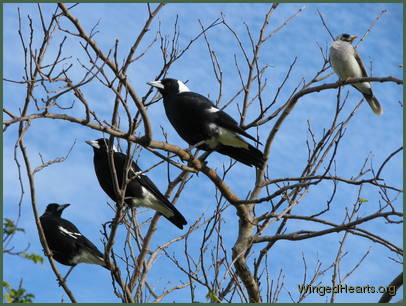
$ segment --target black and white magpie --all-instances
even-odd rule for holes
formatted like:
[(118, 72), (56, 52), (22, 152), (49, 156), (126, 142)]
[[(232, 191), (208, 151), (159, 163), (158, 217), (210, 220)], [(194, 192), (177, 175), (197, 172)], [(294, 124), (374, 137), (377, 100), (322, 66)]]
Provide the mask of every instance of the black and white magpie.
[[(108, 269), (103, 258), (103, 254), (99, 251), (95, 245), (79, 232), (76, 226), (69, 221), (61, 218), (62, 211), (71, 204), (65, 204), (61, 205), (54, 203), (52, 203), (47, 205), (45, 212), (40, 218), (41, 223), (47, 243), (54, 259), (61, 264), (73, 267), (80, 263), (96, 264)], [(69, 274), (71, 270), (67, 273)]]
[[(339, 77), (341, 79), (345, 80), (349, 78), (355, 78), (366, 77), (368, 76), (367, 71), (360, 56), (356, 50), (352, 45), (353, 40), (358, 37), (343, 33), (337, 37), (330, 47), (330, 61), (333, 68)], [(362, 93), (362, 94), (375, 114), (380, 115), (384, 112), (378, 100), (373, 94), (370, 82), (363, 82), (361, 83), (352, 84), (352, 86)]]
[(191, 146), (208, 151), (215, 151), (229, 156), (249, 166), (253, 166), (260, 168), (264, 166), (265, 160), (263, 153), (253, 146), (243, 140), (242, 135), (258, 143), (261, 143), (243, 130), (234, 119), (224, 112), (220, 110), (207, 98), (197, 93), (191, 92), (185, 84), (179, 80), (168, 78), (160, 80), (146, 83), (151, 86), (156, 87), (162, 96), (166, 114), (172, 125), (181, 137)]
[[(188, 223), (182, 215), (167, 198), (163, 195), (149, 178), (143, 174), (141, 170), (134, 161), (131, 161), (128, 175), (129, 181), (126, 188), (124, 202), (131, 207), (137, 207), (141, 206), (153, 209), (157, 211), (180, 229)], [(94, 151), (94, 167), (100, 186), (113, 201), (117, 201), (113, 181), (113, 174), (110, 170), (108, 159), (108, 147), (109, 139), (101, 138), (93, 141), (86, 141), (86, 143), (92, 146)], [(127, 155), (119, 152), (113, 147), (113, 157), (119, 188), (123, 188), (123, 175), (125, 170)]]

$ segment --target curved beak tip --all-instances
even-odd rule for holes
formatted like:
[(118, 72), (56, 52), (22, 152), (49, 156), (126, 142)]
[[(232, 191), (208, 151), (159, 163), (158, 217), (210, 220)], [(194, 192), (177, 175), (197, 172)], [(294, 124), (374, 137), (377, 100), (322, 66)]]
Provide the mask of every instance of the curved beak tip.
[(61, 204), (58, 210), (63, 210), (69, 206), (71, 205), (68, 203), (66, 204)]
[(159, 81), (151, 81), (149, 82), (145, 83), (149, 85), (150, 85), (150, 86), (162, 89), (164, 88), (163, 84)]
[(87, 140), (84, 142), (91, 146), (95, 148), (99, 148), (98, 142), (94, 140)]

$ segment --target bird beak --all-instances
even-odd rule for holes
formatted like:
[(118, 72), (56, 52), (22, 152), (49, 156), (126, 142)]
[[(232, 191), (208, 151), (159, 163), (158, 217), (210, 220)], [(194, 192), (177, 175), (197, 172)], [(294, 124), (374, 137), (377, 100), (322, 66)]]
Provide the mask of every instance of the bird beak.
[(159, 89), (164, 89), (164, 85), (160, 82), (162, 81), (150, 81), (152, 82), (147, 82), (147, 84), (153, 87), (155, 87)]
[(100, 149), (100, 147), (97, 141), (95, 140), (88, 140), (84, 142), (86, 142), (86, 143), (93, 147), (97, 149)]
[[(147, 82), (147, 84), (153, 87), (160, 89), (164, 89), (164, 88), (163, 84), (159, 81), (150, 81), (152, 82)], [(156, 102), (162, 98), (162, 95), (159, 90), (157, 92), (152, 99), (150, 103)]]
[(63, 204), (58, 207), (58, 211), (62, 211), (69, 206), (71, 205), (69, 204)]
[(353, 36), (351, 36), (349, 40), (352, 42), (354, 40), (359, 36), (355, 35)]

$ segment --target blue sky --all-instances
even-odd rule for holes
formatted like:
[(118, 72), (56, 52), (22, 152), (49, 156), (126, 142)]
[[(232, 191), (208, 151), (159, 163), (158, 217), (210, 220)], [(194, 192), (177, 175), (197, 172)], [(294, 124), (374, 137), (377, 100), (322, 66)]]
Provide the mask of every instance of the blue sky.
[[(276, 28), (303, 6), (304, 11), (264, 45), (259, 63), (270, 65), (266, 75), (270, 83), (264, 93), (264, 100), (272, 99), (291, 63), (297, 56), (297, 62), (279, 100), (284, 102), (303, 77), (308, 82), (324, 63), (317, 45), (327, 48), (331, 41), (317, 14), (317, 8), (321, 11), (332, 33), (336, 35), (344, 32), (362, 36), (382, 9), (387, 11), (358, 49), (368, 69), (371, 64), (374, 76), (394, 76), (402, 78), (403, 72), (399, 65), (403, 63), (403, 4), (376, 3), (372, 4), (281, 4), (272, 15), (268, 32)], [(66, 155), (76, 138), (76, 143), (67, 161), (42, 170), (36, 177), (38, 209), (42, 213), (47, 203), (54, 202), (73, 204), (64, 213), (65, 218), (74, 222), (86, 236), (101, 248), (100, 224), (112, 218), (113, 214), (105, 202), (110, 201), (100, 188), (93, 170), (91, 148), (83, 141), (101, 137), (100, 133), (80, 126), (54, 120), (35, 120), (26, 137), (33, 166), (40, 164), (39, 152), (47, 160)], [(403, 131), (402, 87), (391, 83), (373, 83), (374, 92), (383, 106), (384, 114), (378, 118), (364, 102), (349, 126), (337, 156), (337, 176), (355, 177), (369, 153), (373, 167), (377, 168), (388, 155), (402, 145)], [(302, 98), (281, 129), (272, 148), (269, 169), (272, 178), (292, 177), (300, 174), (306, 163), (307, 120), (319, 137), (330, 122), (335, 110), (336, 90), (328, 90)], [(239, 35), (246, 49), (250, 45), (244, 22), (256, 36), (270, 4), (169, 4), (164, 7), (146, 35), (139, 50), (143, 50), (153, 39), (159, 22), (163, 33), (171, 35), (175, 18), (179, 14), (180, 46), (185, 46), (200, 30), (199, 19), (206, 26), (223, 14), (226, 20)], [(119, 39), (121, 60), (146, 20), (146, 4), (81, 4), (72, 11), (88, 32), (99, 21), (95, 39), (104, 52), (114, 47), (115, 39)], [(297, 285), (303, 278), (302, 252), (306, 257), (309, 270), (313, 270), (319, 259), (325, 268), (333, 261), (343, 233), (300, 242), (279, 241), (269, 254), (271, 275), (275, 280), (281, 268), (285, 277), (280, 301), (290, 302), (288, 291), (297, 297)], [(369, 248), (371, 253), (347, 283), (353, 285), (386, 285), (402, 270), (401, 266), (387, 258), (394, 255), (381, 246), (358, 237), (350, 237), (345, 246), (350, 253), (343, 261), (343, 275), (352, 268)], [(57, 284), (47, 261), (41, 266), (10, 256), (4, 256), (4, 279), (16, 287), (21, 277), (25, 288), (36, 295), (35, 302), (56, 302), (67, 299), (63, 291)], [(170, 70), (169, 76), (187, 81), (188, 88), (207, 96), (217, 97), (218, 90), (205, 42), (201, 37)], [(17, 6), (22, 11), (24, 34), (28, 36), (27, 13), (33, 17), (35, 30), (41, 31), (35, 4), (4, 4), (4, 77), (19, 80), (23, 74), (23, 59), (17, 31)], [(71, 274), (68, 284), (80, 302), (119, 302), (112, 292), (110, 276), (107, 271), (92, 265), (79, 265)], [(234, 55), (245, 74), (244, 60), (235, 39), (222, 25), (206, 33), (219, 59), (224, 75), (223, 102), (229, 100), (241, 86), (234, 62)], [(201, 214), (212, 216), (216, 202), (214, 198), (215, 189), (205, 175), (193, 176), (176, 205), (191, 225)], [(18, 208), (19, 191), (16, 166), (13, 160), (13, 147), (16, 140), (17, 125), (4, 132), (3, 163), (4, 216), (14, 219)], [(127, 74), (136, 91), (143, 96), (150, 87), (145, 83), (154, 79), (162, 64), (158, 45), (154, 45), (142, 59), (130, 67)], [(18, 249), (29, 245), (31, 252), (42, 253), (33, 219), (29, 198), (26, 192), (23, 202), (20, 226), (27, 230), (12, 241)], [(92, 81), (81, 89), (102, 120), (110, 120), (113, 103), (112, 92)], [(311, 188), (309, 194), (295, 209), (294, 214), (311, 215), (325, 206), (333, 187), (326, 183)], [(167, 131), (169, 142), (187, 147), (167, 121), (162, 104), (158, 103), (147, 109), (153, 126), (153, 139), (163, 141), (161, 126)], [(150, 279), (159, 289), (188, 279), (174, 268), (162, 254), (150, 275)], [(340, 223), (356, 198), (356, 189), (340, 183), (333, 207), (326, 217), (330, 221)], [(239, 197), (245, 197), (255, 177), (254, 169), (237, 164), (226, 182)], [(402, 247), (402, 225), (389, 226), (382, 220), (375, 220), (364, 227)], [(65, 51), (74, 65), (71, 76), (76, 82), (84, 75), (77, 58), (86, 63), (86, 58), (76, 38), (68, 38)], [(26, 93), (20, 85), (4, 82), (4, 106), (16, 114)], [(402, 157), (399, 153), (386, 167), (383, 176), (389, 185), (402, 186)], [(153, 245), (158, 246), (182, 233), (162, 218)], [(234, 207), (225, 210), (225, 243), (233, 243), (238, 233)], [(361, 195), (370, 201), (359, 214), (365, 216), (379, 208), (377, 189), (366, 186)], [(163, 192), (167, 186), (166, 164), (150, 171), (149, 176)], [(375, 302), (380, 295), (359, 295), (343, 294), (337, 296), (336, 302)], [(164, 302), (189, 302), (189, 290), (183, 289), (168, 295)], [(287, 232), (307, 229), (320, 230), (322, 226), (296, 221), (288, 223)], [(349, 100), (343, 111), (347, 115), (362, 96), (347, 85), (345, 92), (349, 91)], [(147, 168), (159, 160), (144, 149), (139, 158), (140, 168)], [(230, 162), (228, 158), (214, 153), (208, 159), (209, 165), (221, 171), (222, 164)], [(49, 62), (57, 54), (57, 47), (64, 35), (58, 32), (49, 48)], [(168, 253), (183, 259), (183, 242), (168, 247)], [(273, 120), (259, 130), (260, 138), (264, 140), (273, 125)], [(198, 250), (201, 232), (192, 235), (191, 248)], [(56, 5), (43, 4), (44, 13), (47, 19)], [(235, 103), (226, 109), (235, 119), (239, 112)], [(197, 300), (205, 302), (206, 290), (199, 288)], [(319, 280), (324, 285), (330, 285), (331, 274), (327, 274)], [(312, 295), (306, 301), (323, 302), (326, 298)], [(84, 112), (79, 105), (69, 111), (79, 116)], [(59, 102), (69, 106), (74, 98), (70, 95)], [(399, 196), (393, 204), (401, 211), (402, 200)], [(338, 78), (334, 74), (323, 82), (334, 82)], [(152, 212), (143, 209), (142, 216), (152, 217)], [(252, 119), (256, 114), (253, 109), (248, 115)], [(59, 265), (64, 274), (68, 267)], [(61, 25), (72, 28), (65, 20)], [(178, 172), (171, 169), (172, 178)], [(266, 209), (265, 203), (258, 209)]]

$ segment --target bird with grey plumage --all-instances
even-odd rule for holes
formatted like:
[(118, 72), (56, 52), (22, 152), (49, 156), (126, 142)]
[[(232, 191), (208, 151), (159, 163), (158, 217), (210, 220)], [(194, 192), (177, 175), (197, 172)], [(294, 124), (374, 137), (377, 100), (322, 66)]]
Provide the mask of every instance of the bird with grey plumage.
[[(352, 44), (352, 43), (357, 36), (352, 36), (345, 33), (340, 35), (339, 35), (331, 45), (330, 50), (330, 62), (332, 67), (339, 77), (340, 79), (345, 80), (352, 78), (368, 77), (366, 69), (358, 53)], [(369, 82), (364, 82), (360, 83), (352, 84), (352, 86), (362, 93), (374, 113), (378, 115), (383, 114), (383, 110), (379, 102), (372, 92), (371, 83)]]

